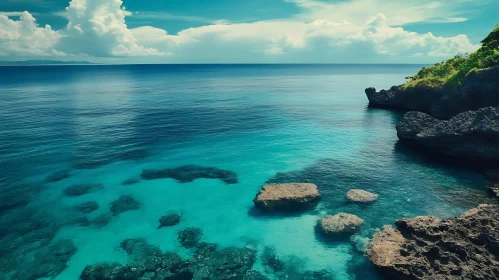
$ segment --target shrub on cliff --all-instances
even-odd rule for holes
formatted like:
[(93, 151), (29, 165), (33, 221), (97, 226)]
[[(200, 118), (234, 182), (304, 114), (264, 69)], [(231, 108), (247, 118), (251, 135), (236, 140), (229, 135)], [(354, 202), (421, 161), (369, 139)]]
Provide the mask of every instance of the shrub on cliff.
[(469, 54), (460, 54), (444, 62), (438, 63), (431, 67), (424, 67), (415, 75), (411, 77), (408, 77), (409, 80), (405, 87), (425, 86), (432, 87), (437, 87), (446, 86), (457, 87), (461, 85), (464, 79), (470, 71), (474, 71), (499, 65), (499, 24), (494, 29), (485, 39), (481, 41), (482, 45), (476, 52)]

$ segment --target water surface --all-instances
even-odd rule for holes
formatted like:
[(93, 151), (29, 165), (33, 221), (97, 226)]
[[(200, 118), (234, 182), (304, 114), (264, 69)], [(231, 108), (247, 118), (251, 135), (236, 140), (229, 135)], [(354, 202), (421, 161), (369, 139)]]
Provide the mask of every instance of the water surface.
[[(363, 255), (365, 244), (375, 230), (400, 218), (421, 215), (435, 215), (442, 218), (458, 215), (478, 204), (488, 202), (482, 177), (470, 171), (450, 168), (428, 160), (397, 143), (395, 125), (401, 117), (400, 113), (367, 108), (364, 87), (386, 88), (404, 82), (404, 77), (415, 73), (421, 66), (413, 65), (127, 65), (121, 66), (68, 66), (0, 67), (0, 189), (2, 230), (0, 240), (4, 244), (16, 241), (25, 251), (6, 251), (1, 273), (12, 273), (43, 262), (35, 253), (42, 247), (62, 239), (72, 239), (77, 249), (67, 267), (56, 279), (76, 279), (86, 265), (111, 261), (127, 262), (127, 256), (116, 248), (123, 239), (141, 237), (165, 251), (174, 251), (186, 257), (191, 253), (177, 242), (177, 232), (187, 227), (198, 227), (204, 230), (203, 240), (223, 246), (249, 246), (261, 252), (267, 246), (273, 247), (282, 259), (298, 263), (302, 270), (329, 270), (339, 279), (375, 279), (380, 277)], [(299, 215), (268, 217), (253, 209), (252, 199), (265, 182), (299, 182), (316, 182), (323, 199), (316, 209)], [(238, 177), (238, 184), (225, 184), (222, 180), (199, 179), (185, 184), (172, 179), (141, 181), (133, 185), (121, 185), (124, 180), (138, 177), (144, 169), (173, 168), (190, 164), (234, 171)], [(320, 216), (341, 212), (356, 214), (367, 222), (361, 231), (349, 240), (330, 242), (316, 235), (313, 227)], [(141, 203), (140, 209), (115, 216), (103, 227), (82, 225), (74, 221), (83, 217), (71, 209), (82, 202), (95, 201), (100, 205), (99, 210), (82, 216), (91, 219), (110, 212), (110, 203), (123, 195), (129, 195)], [(368, 208), (347, 203), (344, 195), (353, 187), (379, 193), (379, 200)], [(65, 196), (63, 190), (74, 184), (103, 184), (103, 189), (78, 197)], [(157, 230), (159, 218), (170, 211), (182, 213), (184, 219), (178, 226)], [(43, 182), (48, 175), (60, 170), (71, 170), (71, 177), (54, 183)], [(43, 231), (42, 239), (28, 236), (35, 230)], [(254, 268), (266, 273), (265, 267), (258, 260)], [(12, 256), (29, 255), (29, 260)]]

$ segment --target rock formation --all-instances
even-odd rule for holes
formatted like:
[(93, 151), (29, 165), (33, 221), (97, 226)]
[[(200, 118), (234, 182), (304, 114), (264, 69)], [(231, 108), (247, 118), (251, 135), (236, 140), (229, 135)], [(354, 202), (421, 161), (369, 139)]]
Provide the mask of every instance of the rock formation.
[(142, 180), (139, 178), (131, 178), (129, 179), (128, 179), (122, 182), (122, 185), (127, 186), (136, 184), (140, 182)]
[(222, 181), (227, 184), (237, 184), (238, 182), (237, 174), (235, 172), (227, 170), (223, 170), (213, 167), (208, 167), (192, 165), (187, 165), (176, 168), (172, 168), (155, 170), (143, 170), (141, 175), (142, 179), (147, 180), (151, 180), (169, 178), (174, 179), (181, 183), (188, 183), (200, 178), (211, 179), (218, 179)]
[(289, 183), (285, 184), (272, 184), (266, 185), (262, 188), (253, 201), (257, 208), (267, 211), (293, 211), (305, 209), (315, 206), (320, 199), (320, 197), (316, 185), (307, 183)]
[(333, 216), (329, 215), (323, 217), (318, 221), (317, 226), (318, 230), (323, 234), (330, 237), (334, 237), (340, 234), (350, 234), (354, 233), (364, 224), (364, 220), (355, 215), (343, 213), (338, 214)]
[(370, 203), (375, 201), (378, 197), (378, 195), (373, 193), (358, 189), (353, 189), (348, 192), (346, 196), (349, 201), (359, 203)]
[(412, 279), (499, 279), (499, 206), (493, 205), (480, 205), (479, 207), (471, 210), (459, 217), (443, 220), (433, 217), (419, 217), (411, 219), (403, 219), (396, 222), (397, 229), (387, 225), (382, 231), (375, 234), (368, 248), (368, 257), (388, 277), (407, 280)]
[(395, 86), (388, 90), (382, 90), (378, 92), (373, 88), (369, 88), (365, 91), (368, 98), (370, 106), (376, 107), (397, 109), (409, 111), (418, 111), (425, 112), (439, 119), (448, 119), (460, 113), (490, 106), (499, 106), (499, 66), (491, 68), (480, 70), (470, 73), (465, 79), (462, 86), (458, 88), (443, 87), (439, 88), (420, 86), (411, 87)]
[(494, 164), (499, 164), (499, 108), (488, 107), (475, 111), (469, 111), (458, 115), (449, 120), (438, 120), (425, 113), (417, 112), (410, 112), (405, 115), (403, 119), (397, 126), (397, 132), (399, 139), (416, 143), (429, 148), (439, 153), (470, 160), (474, 160), (484, 164), (489, 163)]

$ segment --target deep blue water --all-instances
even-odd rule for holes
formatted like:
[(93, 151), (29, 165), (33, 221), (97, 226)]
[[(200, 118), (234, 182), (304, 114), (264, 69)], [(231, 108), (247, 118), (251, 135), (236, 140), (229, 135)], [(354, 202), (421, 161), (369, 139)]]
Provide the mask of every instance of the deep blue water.
[[(204, 231), (203, 240), (225, 246), (251, 247), (261, 252), (266, 246), (274, 247), (279, 256), (301, 270), (329, 270), (339, 279), (376, 279), (381, 277), (363, 255), (365, 244), (375, 230), (400, 218), (422, 215), (435, 215), (443, 218), (458, 215), (479, 204), (491, 202), (486, 194), (484, 178), (470, 171), (448, 167), (430, 160), (398, 143), (394, 128), (402, 113), (368, 108), (364, 88), (371, 86), (385, 88), (404, 82), (404, 77), (414, 74), (422, 66), (414, 65), (118, 65), (71, 66), (0, 67), (0, 243), (1, 253), (0, 279), (9, 275), (17, 279), (32, 279), (31, 267), (53, 262), (44, 250), (59, 240), (71, 239), (77, 250), (59, 275), (51, 275), (58, 279), (77, 279), (85, 265), (111, 261), (128, 262), (126, 255), (116, 248), (123, 239), (141, 237), (165, 251), (173, 251), (187, 257), (191, 252), (178, 244), (176, 232), (187, 227), (199, 227)], [(268, 182), (299, 182), (316, 182), (323, 199), (316, 209), (300, 215), (268, 217), (254, 210), (252, 200), (262, 185)], [(235, 171), (239, 183), (229, 185), (220, 180), (200, 179), (184, 183), (171, 179), (141, 181), (133, 185), (121, 185), (124, 180), (138, 177), (144, 169), (181, 167), (189, 164)], [(321, 215), (340, 212), (356, 214), (366, 221), (362, 230), (348, 240), (329, 242), (315, 235), (314, 224)], [(80, 223), (82, 219), (92, 219), (110, 213), (110, 204), (124, 194), (131, 196), (141, 203), (140, 209), (114, 216), (103, 226)], [(347, 191), (356, 187), (379, 194), (379, 201), (367, 207), (347, 203), (345, 197)], [(158, 219), (170, 211), (183, 213), (183, 221), (175, 227), (158, 230)], [(75, 184), (103, 184), (94, 192), (75, 197), (64, 195), (64, 189)], [(87, 201), (97, 201), (99, 209), (89, 214), (76, 213), (74, 206)], [(71, 177), (53, 183), (45, 182), (47, 176), (60, 170), (70, 170)], [(254, 267), (272, 279), (276, 277), (258, 260)]]

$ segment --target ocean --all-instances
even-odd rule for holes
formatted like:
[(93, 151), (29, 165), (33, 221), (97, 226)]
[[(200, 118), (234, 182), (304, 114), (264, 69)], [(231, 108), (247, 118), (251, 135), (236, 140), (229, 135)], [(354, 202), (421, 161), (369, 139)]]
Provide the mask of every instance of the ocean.
[[(459, 215), (479, 204), (489, 202), (482, 176), (469, 170), (446, 166), (398, 143), (395, 126), (404, 113), (370, 108), (364, 92), (365, 87), (387, 88), (404, 82), (404, 78), (417, 72), (421, 65), (93, 65), (71, 66), (52, 66), (0, 67), (0, 253), (1, 257), (0, 278), (15, 279), (78, 279), (85, 266), (103, 262), (130, 263), (130, 257), (118, 247), (127, 238), (141, 238), (165, 252), (174, 252), (186, 259), (193, 255), (192, 249), (184, 248), (177, 239), (178, 231), (192, 227), (203, 229), (202, 241), (216, 244), (221, 248), (234, 246), (254, 249), (258, 256), (253, 268), (272, 280), (287, 274), (290, 279), (301, 279), (302, 272), (327, 270), (338, 279), (383, 279), (365, 256), (366, 243), (376, 230), (401, 218), (429, 215), (445, 218)], [(303, 213), (268, 215), (255, 210), (252, 200), (266, 182), (311, 182), (317, 185), (322, 198), (317, 208)], [(342, 212), (354, 214), (366, 221), (357, 234), (342, 240), (327, 240), (316, 234), (315, 225), (320, 216)], [(364, 206), (348, 203), (344, 195), (351, 189), (363, 189), (380, 195), (375, 204)], [(196, 178), (196, 172), (201, 166), (237, 173), (237, 183), (228, 183), (220, 179)], [(265, 248), (272, 248), (286, 266), (281, 272), (272, 271), (260, 257)], [(47, 249), (59, 240), (71, 240), (76, 250), (67, 260)], [(167, 169), (178, 171), (177, 177), (154, 180), (140, 180), (142, 170)], [(182, 219), (178, 225), (158, 229), (158, 219), (169, 213), (180, 213)], [(112, 207), (121, 196), (131, 197), (140, 206), (122, 212)], [(86, 202), (95, 202), (99, 209), (84, 211), (76, 206)], [(74, 185), (88, 187), (84, 192), (71, 195), (65, 190)], [(54, 171), (64, 175), (56, 180), (46, 180)], [(189, 170), (176, 169), (187, 165)]]

